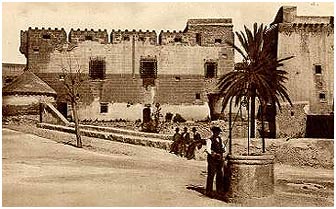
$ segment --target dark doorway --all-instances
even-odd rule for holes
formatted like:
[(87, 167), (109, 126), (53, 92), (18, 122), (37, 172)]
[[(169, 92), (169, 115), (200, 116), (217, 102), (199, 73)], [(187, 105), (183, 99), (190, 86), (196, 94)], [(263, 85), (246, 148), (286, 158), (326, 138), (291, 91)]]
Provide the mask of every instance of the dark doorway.
[(334, 137), (334, 116), (333, 114), (331, 115), (307, 115), (306, 133), (306, 137), (309, 138), (326, 138), (333, 139)]
[(63, 102), (62, 103), (58, 103), (57, 108), (60, 113), (66, 118), (67, 118), (68, 108), (67, 107), (67, 103)]
[(147, 107), (143, 109), (143, 123), (146, 123), (150, 121), (151, 119), (151, 111), (149, 107)]

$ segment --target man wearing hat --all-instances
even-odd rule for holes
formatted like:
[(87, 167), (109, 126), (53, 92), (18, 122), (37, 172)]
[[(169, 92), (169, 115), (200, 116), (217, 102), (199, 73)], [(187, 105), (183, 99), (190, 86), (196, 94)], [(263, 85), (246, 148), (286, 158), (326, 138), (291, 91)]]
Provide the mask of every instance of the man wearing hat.
[(218, 127), (215, 126), (211, 128), (213, 134), (210, 138), (206, 140), (206, 148), (205, 152), (207, 152), (208, 156), (207, 155), (208, 167), (208, 172), (206, 186), (206, 195), (209, 196), (213, 196), (213, 183), (215, 175), (216, 175), (216, 191), (218, 192), (222, 192), (223, 184), (223, 171), (224, 159), (223, 155), (225, 151), (225, 147), (222, 140), (220, 136), (220, 134), (222, 130)]
[(193, 139), (189, 145), (187, 150), (187, 154), (186, 155), (187, 159), (195, 159), (195, 154), (196, 148), (201, 149), (202, 145), (206, 143), (203, 143), (200, 133), (199, 134), (195, 126), (194, 128), (193, 126), (192, 131), (193, 135)]
[(175, 133), (173, 136), (173, 144), (172, 142), (170, 153), (173, 153), (177, 155), (179, 154), (179, 144), (181, 143), (182, 137), (180, 133), (179, 132), (180, 129), (177, 127), (176, 126)]

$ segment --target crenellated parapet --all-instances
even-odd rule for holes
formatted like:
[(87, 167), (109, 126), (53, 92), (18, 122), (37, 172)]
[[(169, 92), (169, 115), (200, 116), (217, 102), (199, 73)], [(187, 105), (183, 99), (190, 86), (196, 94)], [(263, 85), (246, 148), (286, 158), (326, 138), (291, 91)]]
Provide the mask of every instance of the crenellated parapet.
[(102, 44), (107, 44), (108, 42), (108, 34), (106, 29), (102, 30), (101, 29), (97, 30), (92, 30), (94, 29), (88, 30), (89, 29), (81, 30), (80, 29), (74, 30), (73, 27), (70, 31), (69, 36), (69, 42), (75, 44), (86, 41), (95, 41)]
[(27, 60), (27, 65), (28, 69), (33, 69), (35, 73), (42, 71), (46, 67), (46, 63), (48, 63), (50, 55), (57, 47), (64, 45), (67, 41), (67, 35), (64, 28), (59, 29), (57, 28), (53, 29), (49, 28), (36, 28), (38, 27), (33, 28), (29, 27), (28, 30), (20, 32), (21, 39), (20, 52), (26, 56)]
[(134, 29), (130, 31), (128, 30), (115, 30), (113, 29), (110, 35), (110, 41), (112, 44), (116, 44), (126, 42), (133, 41), (141, 43), (148, 43), (152, 45), (156, 45), (157, 41), (157, 35), (155, 31), (154, 30), (152, 31), (147, 30), (145, 31), (140, 30), (138, 31)]
[(159, 44), (162, 45), (190, 45), (190, 38), (189, 34), (174, 30), (175, 31), (168, 31), (170, 30), (164, 31), (162, 29), (159, 35)]
[(318, 35), (321, 33), (326, 33), (327, 35), (328, 36), (334, 33), (334, 24), (314, 23), (288, 23), (284, 24), (279, 24), (278, 31), (279, 29), (279, 32), (283, 33), (289, 36), (294, 32), (295, 33), (309, 33), (313, 35), (315, 34)]
[(188, 19), (186, 27), (183, 32), (190, 37), (190, 45), (211, 46), (217, 46), (221, 47), (226, 46), (226, 41), (233, 42), (234, 37), (233, 32), (233, 26), (231, 18), (215, 18), (211, 19)]

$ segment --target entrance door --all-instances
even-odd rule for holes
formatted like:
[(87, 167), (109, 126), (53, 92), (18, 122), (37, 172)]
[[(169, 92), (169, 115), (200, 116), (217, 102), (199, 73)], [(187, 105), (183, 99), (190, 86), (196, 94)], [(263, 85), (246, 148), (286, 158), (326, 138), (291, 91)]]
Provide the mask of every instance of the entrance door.
[(143, 123), (146, 123), (150, 121), (151, 117), (151, 111), (149, 107), (147, 107), (143, 109)]
[(61, 102), (63, 103), (58, 103), (57, 108), (62, 115), (66, 118), (67, 118), (68, 109), (67, 104), (68, 103)]

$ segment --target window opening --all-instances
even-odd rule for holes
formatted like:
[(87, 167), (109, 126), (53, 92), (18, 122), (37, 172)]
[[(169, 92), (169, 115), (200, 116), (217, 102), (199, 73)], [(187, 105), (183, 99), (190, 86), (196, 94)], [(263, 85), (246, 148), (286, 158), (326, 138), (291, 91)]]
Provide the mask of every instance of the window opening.
[(108, 113), (108, 103), (100, 103), (100, 113)]
[(322, 70), (321, 65), (315, 65), (315, 73), (317, 74), (321, 74), (322, 72)]
[(321, 100), (325, 100), (326, 96), (325, 93), (321, 93), (320, 92), (319, 97)]
[(50, 34), (45, 34), (41, 37), (43, 37), (43, 39), (51, 39), (51, 38)]
[(155, 80), (157, 77), (157, 62), (155, 58), (142, 58), (140, 61), (140, 76), (143, 80), (143, 84), (146, 88), (149, 85), (154, 86), (155, 84)]
[(205, 65), (205, 78), (213, 78), (217, 76), (217, 63), (215, 62), (206, 62)]
[(106, 63), (104, 58), (101, 58), (98, 57), (94, 58), (90, 58), (89, 67), (89, 74), (91, 79), (105, 79), (106, 69)]
[(221, 44), (222, 42), (222, 40), (220, 39), (215, 39), (215, 43), (217, 43)]
[(93, 40), (92, 36), (85, 36), (85, 40), (89, 40), (92, 41)]
[(181, 43), (182, 42), (182, 38), (180, 37), (176, 37), (175, 36), (174, 41), (177, 42)]
[(59, 79), (60, 81), (64, 81), (65, 76), (63, 75), (59, 75)]
[(196, 43), (201, 46), (201, 34), (197, 33), (196, 34)]

